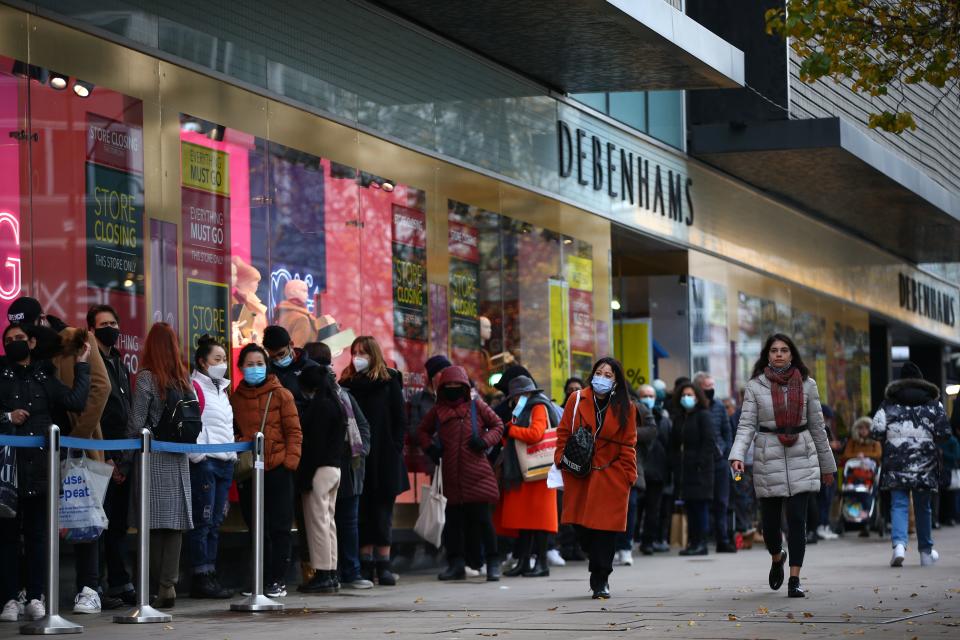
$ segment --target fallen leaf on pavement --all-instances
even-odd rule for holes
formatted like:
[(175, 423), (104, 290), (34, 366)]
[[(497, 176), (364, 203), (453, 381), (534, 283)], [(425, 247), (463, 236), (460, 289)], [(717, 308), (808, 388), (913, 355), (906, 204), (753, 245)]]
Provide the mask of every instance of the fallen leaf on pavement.
[(809, 612), (803, 612), (804, 619), (805, 618), (813, 618), (814, 616), (815, 615)]
[(421, 597), (417, 597), (414, 601), (415, 604), (419, 604), (424, 602), (424, 599), (421, 595)]
[(732, 614), (728, 614), (728, 621), (737, 621), (738, 619), (736, 615)]
[(786, 614), (786, 618), (791, 620), (794, 619), (794, 614), (789, 612)]
[(757, 612), (757, 613), (761, 615), (765, 615), (769, 613), (769, 609), (766, 607), (758, 607)]
[(558, 608), (558, 606), (553, 606), (555, 607), (548, 608), (548, 611), (556, 611)]
[(696, 622), (692, 620), (688, 621), (688, 626), (696, 626)]
[(904, 613), (910, 613), (912, 612), (911, 609), (907, 608), (905, 608), (901, 611)]

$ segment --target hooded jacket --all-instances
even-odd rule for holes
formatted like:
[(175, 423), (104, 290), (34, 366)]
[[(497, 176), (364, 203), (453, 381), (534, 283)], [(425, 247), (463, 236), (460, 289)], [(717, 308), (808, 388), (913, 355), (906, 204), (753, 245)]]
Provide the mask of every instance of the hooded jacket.
[[(292, 394), (283, 387), (275, 375), (268, 375), (266, 381), (258, 386), (250, 386), (244, 382), (238, 385), (231, 396), (236, 428), (238, 432), (237, 441), (253, 441), (259, 429), (266, 408), (268, 412), (264, 428), (265, 444), (265, 469), (268, 471), (281, 466), (293, 472), (297, 471), (301, 455), (302, 435), (298, 412)], [(268, 410), (266, 404), (270, 392), (273, 393)]]
[(885, 490), (924, 489), (936, 491), (939, 487), (939, 475), (937, 459), (937, 442), (947, 440), (950, 435), (950, 426), (936, 386), (922, 379), (909, 378), (895, 381), (888, 385), (883, 403), (873, 418), (871, 435), (883, 445), (883, 471), (881, 475), (881, 488)]
[[(203, 396), (202, 429), (196, 444), (221, 444), (234, 442), (234, 420), (233, 411), (228, 392), (230, 381), (225, 378), (221, 380), (215, 381), (205, 374), (196, 370), (191, 377), (191, 381)], [(190, 461), (197, 464), (207, 458), (225, 461), (236, 461), (236, 453), (227, 452), (225, 453), (197, 454), (189, 454)]]
[(276, 306), (277, 316), (276, 324), (285, 328), (289, 334), (293, 344), (302, 347), (308, 343), (316, 341), (319, 329), (316, 318), (305, 306), (285, 299)]
[[(476, 419), (476, 432), (488, 448), (494, 446), (502, 437), (503, 423), (490, 407), (480, 398), (451, 402), (441, 398), (422, 420), (418, 430), (420, 446), (424, 449), (429, 447), (437, 432), (443, 449), (441, 461), (443, 477), (444, 493), (450, 504), (481, 503), (496, 503), (499, 497), (497, 482), (490, 464), (484, 452), (475, 450), (469, 445), (473, 432), (471, 404), (475, 405)], [(459, 384), (469, 389), (469, 379), (464, 368), (457, 366), (450, 366), (441, 373), (438, 387)]]

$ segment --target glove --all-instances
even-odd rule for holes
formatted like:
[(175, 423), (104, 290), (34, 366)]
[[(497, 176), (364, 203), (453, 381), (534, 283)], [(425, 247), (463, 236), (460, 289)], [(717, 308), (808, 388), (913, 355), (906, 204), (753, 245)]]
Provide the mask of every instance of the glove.
[(442, 453), (442, 446), (437, 443), (433, 443), (423, 452), (433, 461), (434, 465), (439, 464)]
[(487, 448), (487, 444), (479, 435), (471, 436), (469, 443), (470, 448), (478, 452), (484, 452)]

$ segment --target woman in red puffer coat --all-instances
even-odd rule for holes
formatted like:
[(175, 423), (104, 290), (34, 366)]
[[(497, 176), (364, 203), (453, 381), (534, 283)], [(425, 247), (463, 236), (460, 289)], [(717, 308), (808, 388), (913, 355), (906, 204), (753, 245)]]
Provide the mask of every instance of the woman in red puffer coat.
[(441, 580), (465, 579), (465, 545), (477, 550), (482, 543), (486, 559), (487, 581), (498, 581), (500, 576), (495, 533), (492, 521), (491, 506), (500, 499), (497, 481), (485, 452), (502, 438), (503, 423), (481, 398), (473, 398), (467, 373), (462, 367), (452, 366), (444, 370), (439, 377), (437, 404), (425, 416), (419, 427), (419, 441), (422, 448), (430, 454), (440, 454), (444, 496), (448, 499), (444, 534), (449, 567), (437, 577)]

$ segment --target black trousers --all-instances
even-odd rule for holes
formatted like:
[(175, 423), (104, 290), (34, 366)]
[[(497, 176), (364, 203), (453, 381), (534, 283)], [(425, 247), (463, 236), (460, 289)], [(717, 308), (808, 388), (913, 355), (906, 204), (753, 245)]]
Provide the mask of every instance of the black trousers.
[(663, 491), (663, 484), (658, 482), (647, 481), (642, 505), (643, 511), (643, 520), (641, 540), (641, 546), (649, 546), (661, 539), (661, 519), (660, 508)]
[(110, 524), (101, 538), (103, 542), (103, 554), (106, 562), (108, 586), (112, 595), (118, 594), (128, 587), (132, 587), (131, 576), (126, 566), (127, 554), (127, 533), (129, 525), (130, 490), (133, 480), (129, 478), (123, 483), (118, 485), (111, 479), (105, 498), (104, 508)]
[[(294, 518), (294, 485), (292, 472), (281, 466), (264, 472), (264, 556), (263, 561), (265, 586), (275, 582), (285, 584), (287, 571), (290, 563), (292, 541), (291, 528)], [(252, 535), (253, 496), (252, 481), (245, 481), (238, 486), (242, 515)]]
[(782, 525), (785, 510), (786, 515), (789, 567), (799, 567), (803, 565), (806, 541), (808, 508), (811, 496), (816, 494), (806, 493), (800, 493), (788, 498), (760, 498), (762, 532), (767, 549), (771, 555), (778, 555), (782, 550)]
[(360, 497), (358, 514), (359, 542), (361, 547), (370, 545), (377, 546), (390, 546), (392, 542), (392, 527), (395, 496), (386, 497), (365, 492)]
[(595, 530), (580, 526), (575, 527), (582, 550), (589, 556), (589, 571), (593, 575), (604, 580), (613, 572), (613, 560), (616, 549), (616, 541), (618, 532)]
[(497, 562), (497, 540), (492, 521), (491, 505), (485, 503), (468, 503), (455, 505), (448, 504), (445, 511), (444, 541), (447, 546), (448, 559), (466, 558), (474, 569), (478, 569), (480, 565), (478, 561), (482, 548), (487, 563)]

